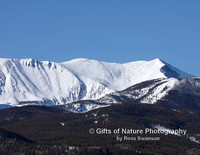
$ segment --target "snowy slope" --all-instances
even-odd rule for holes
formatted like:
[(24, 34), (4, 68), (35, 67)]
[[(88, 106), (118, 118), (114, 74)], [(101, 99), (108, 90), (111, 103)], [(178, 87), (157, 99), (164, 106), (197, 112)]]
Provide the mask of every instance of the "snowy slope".
[(191, 77), (193, 76), (177, 69), (158, 59), (150, 61), (139, 61), (122, 64), (101, 62), (100, 61), (84, 59), (77, 59), (61, 63), (57, 63), (46, 61), (38, 61), (34, 59), (0, 59), (0, 103), (3, 107), (10, 106), (20, 106), (33, 104), (40, 105), (55, 105), (68, 103), (84, 99), (98, 99), (107, 94), (124, 89), (130, 86), (143, 81), (160, 78), (166, 78), (171, 77), (180, 78)]
[(163, 79), (158, 79), (142, 82), (138, 84), (132, 86), (122, 91), (115, 92), (107, 95), (99, 99), (98, 100), (99, 103), (109, 104), (118, 103), (139, 103), (158, 104), (172, 108), (172, 107), (177, 108), (196, 108), (200, 109), (200, 78), (190, 78), (180, 79), (170, 78), (167, 78)]
[(179, 70), (172, 66), (159, 59), (155, 59), (151, 61), (139, 61), (126, 63), (122, 64), (112, 63), (102, 62), (94, 60), (82, 59), (77, 59), (63, 63), (67, 68), (71, 70), (80, 77), (83, 81), (87, 82), (89, 78), (99, 82), (103, 84), (107, 87), (113, 90), (123, 90), (130, 86), (143, 81), (160, 78), (172, 78), (170, 77), (178, 78), (182, 78), (193, 77), (193, 75), (191, 75)]
[(98, 101), (102, 103), (118, 103), (133, 102), (154, 104), (155, 103), (159, 100), (163, 98), (167, 93), (175, 87), (175, 85), (178, 85), (179, 81), (178, 79), (172, 78), (162, 78), (160, 79), (152, 80), (143, 82), (132, 86), (122, 91), (115, 92), (107, 95), (99, 99)]

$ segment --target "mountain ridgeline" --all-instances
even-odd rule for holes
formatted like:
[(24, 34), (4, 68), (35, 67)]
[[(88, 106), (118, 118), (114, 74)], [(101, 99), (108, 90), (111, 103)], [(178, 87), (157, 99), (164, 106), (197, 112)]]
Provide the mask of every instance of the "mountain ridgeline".
[[(185, 99), (184, 106), (188, 107), (188, 104), (192, 104), (192, 107), (200, 107), (198, 105), (200, 92), (199, 91), (200, 84), (199, 79), (174, 67), (159, 59), (155, 59), (151, 61), (139, 61), (126, 63), (122, 64), (102, 62), (94, 60), (82, 59), (76, 59), (61, 63), (57, 63), (46, 61), (40, 61), (33, 59), (0, 59), (0, 100), (1, 108), (5, 108), (14, 106), (37, 105), (46, 105), (50, 106), (66, 104), (69, 108), (73, 102), (75, 102), (72, 109), (76, 112), (86, 111), (115, 103), (130, 102), (134, 102), (154, 104), (156, 103), (168, 105), (169, 104), (168, 99), (174, 107), (179, 107), (182, 100), (179, 101), (177, 96), (189, 94), (188, 99)], [(187, 103), (191, 97), (196, 99), (194, 103)], [(83, 105), (83, 100), (90, 100), (91, 102)], [(175, 94), (176, 99), (172, 97)], [(91, 100), (95, 102), (94, 104)]]

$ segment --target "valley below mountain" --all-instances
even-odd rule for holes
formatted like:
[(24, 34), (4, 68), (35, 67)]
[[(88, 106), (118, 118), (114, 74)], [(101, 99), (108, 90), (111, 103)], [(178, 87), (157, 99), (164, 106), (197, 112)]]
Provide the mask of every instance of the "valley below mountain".
[[(4, 109), (0, 111), (0, 128), (5, 132), (1, 132), (1, 136), (0, 140), (1, 144), (1, 154), (19, 154), (23, 153), (30, 154), (108, 154), (168, 154), (172, 155), (179, 154), (200, 154), (200, 134), (199, 130), (200, 126), (200, 111), (188, 109), (176, 110), (148, 104), (134, 104), (128, 103), (126, 104), (118, 104), (89, 111), (85, 113), (68, 113), (60, 107), (44, 106), (26, 106), (14, 108)], [(132, 130), (143, 130), (150, 129), (155, 130), (159, 129), (162, 131), (184, 130), (185, 134), (178, 135), (173, 133), (167, 134), (147, 133), (139, 134), (130, 132), (126, 134), (124, 133), (114, 134), (112, 131), (119, 129)], [(123, 137), (122, 141), (117, 140), (117, 137)], [(91, 134), (91, 129), (95, 130), (95, 132)]]

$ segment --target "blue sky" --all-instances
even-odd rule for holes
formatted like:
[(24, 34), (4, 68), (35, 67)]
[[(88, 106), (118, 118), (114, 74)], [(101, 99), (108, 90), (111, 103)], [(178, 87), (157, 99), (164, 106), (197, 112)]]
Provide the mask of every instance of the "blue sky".
[(165, 1), (157, 0), (58, 0), (36, 0), (32, 1), (22, 0), (10, 0), (8, 1), (0, 1), (0, 57), (5, 58), (35, 58), (39, 60), (48, 60), (57, 62), (61, 62), (80, 57), (104, 61), (121, 63), (139, 60), (150, 60), (156, 58), (160, 58), (178, 68), (200, 77), (200, 0), (169, 0)]

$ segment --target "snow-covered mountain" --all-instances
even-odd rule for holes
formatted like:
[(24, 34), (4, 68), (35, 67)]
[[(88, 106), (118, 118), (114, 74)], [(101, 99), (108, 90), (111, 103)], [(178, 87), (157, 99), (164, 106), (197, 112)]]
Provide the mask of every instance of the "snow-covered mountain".
[(150, 61), (139, 61), (126, 63), (122, 64), (102, 62), (94, 60), (82, 59), (77, 59), (61, 63), (57, 63), (46, 61), (38, 61), (34, 59), (0, 59), (0, 103), (2, 107), (13, 106), (20, 106), (33, 104), (42, 105), (55, 105), (69, 103), (80, 100), (93, 99), (98, 99), (108, 94), (125, 89), (135, 84), (145, 81), (160, 78), (184, 78), (193, 77), (193, 75), (188, 74), (175, 68), (161, 60), (157, 59)]
[(164, 79), (158, 79), (146, 81), (132, 86), (122, 91), (115, 92), (107, 95), (97, 100), (100, 103), (114, 104), (121, 103), (142, 103), (155, 104), (167, 107), (174, 108), (185, 108), (200, 109), (200, 78), (188, 78), (180, 79), (170, 78), (166, 78)]

